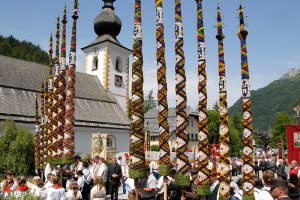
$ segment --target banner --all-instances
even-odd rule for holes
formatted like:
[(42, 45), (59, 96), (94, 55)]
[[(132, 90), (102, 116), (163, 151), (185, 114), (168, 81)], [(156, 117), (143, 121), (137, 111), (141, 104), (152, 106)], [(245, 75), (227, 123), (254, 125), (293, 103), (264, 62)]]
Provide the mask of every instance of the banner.
[(286, 125), (287, 146), (288, 154), (288, 160), (289, 164), (292, 160), (296, 160), (299, 164), (300, 158), (300, 125)]

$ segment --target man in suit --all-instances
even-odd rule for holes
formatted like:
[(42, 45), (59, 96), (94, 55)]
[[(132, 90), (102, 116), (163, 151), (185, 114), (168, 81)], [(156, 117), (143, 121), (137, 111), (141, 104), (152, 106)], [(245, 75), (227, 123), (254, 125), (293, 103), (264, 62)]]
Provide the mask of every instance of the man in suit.
[(279, 178), (272, 178), (270, 182), (271, 192), (272, 197), (275, 199), (280, 200), (292, 200), (288, 195), (289, 190), (288, 186), (288, 182)]
[(122, 177), (122, 171), (120, 166), (117, 162), (117, 159), (115, 158), (112, 159), (112, 163), (108, 168), (108, 172), (107, 174), (109, 182), (110, 188), (111, 200), (117, 200), (118, 198), (118, 188), (120, 184), (120, 180)]
[(208, 198), (208, 200), (219, 200), (219, 189), (220, 185), (218, 180), (217, 177), (217, 173), (214, 171), (213, 170), (210, 174), (210, 190)]

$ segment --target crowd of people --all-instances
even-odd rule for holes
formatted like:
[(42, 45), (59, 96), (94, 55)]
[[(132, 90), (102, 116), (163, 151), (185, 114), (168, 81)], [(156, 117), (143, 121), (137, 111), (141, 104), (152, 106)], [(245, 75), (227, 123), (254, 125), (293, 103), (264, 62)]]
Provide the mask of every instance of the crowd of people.
[[(219, 200), (219, 195), (220, 185), (218, 179), (218, 175), (215, 170), (218, 163), (218, 158), (211, 158), (208, 166), (210, 170), (209, 178), (210, 182), (210, 188), (208, 197), (202, 197), (196, 194), (199, 178), (199, 169), (197, 160), (191, 164), (190, 177), (191, 183), (190, 187), (184, 188), (180, 188), (176, 185), (175, 178), (177, 165), (175, 159), (172, 163), (171, 175), (165, 177), (160, 175), (158, 162), (152, 161), (146, 165), (146, 177), (135, 182), (129, 175), (130, 159), (128, 154), (125, 154), (124, 161), (122, 157), (111, 159), (110, 165), (102, 158), (96, 156), (92, 161), (86, 160), (82, 162), (80, 157), (76, 155), (74, 164), (69, 166), (66, 165), (62, 167), (47, 165), (43, 176), (36, 176), (28, 182), (24, 176), (16, 177), (15, 171), (8, 170), (5, 179), (1, 184), (1, 197), (6, 198), (13, 196), (19, 199), (24, 199), (25, 196), (31, 195), (42, 200), (75, 200), (80, 199), (93, 200), (118, 199), (118, 193), (120, 189), (126, 195), (128, 199), (136, 199), (137, 194), (141, 200), (160, 199), (164, 199), (164, 192), (167, 191), (167, 198), (171, 200), (187, 199), (196, 200), (200, 199)], [(276, 199), (281, 200), (300, 199), (300, 182), (299, 184), (300, 170), (297, 161), (293, 161), (289, 164), (284, 159), (276, 159), (276, 157), (255, 157), (255, 161), (254, 194), (256, 200), (272, 200)], [(230, 196), (227, 200), (241, 200), (243, 196), (242, 161), (240, 158), (232, 158), (231, 163), (232, 181), (230, 184)], [(63, 178), (61, 179), (61, 172)]]

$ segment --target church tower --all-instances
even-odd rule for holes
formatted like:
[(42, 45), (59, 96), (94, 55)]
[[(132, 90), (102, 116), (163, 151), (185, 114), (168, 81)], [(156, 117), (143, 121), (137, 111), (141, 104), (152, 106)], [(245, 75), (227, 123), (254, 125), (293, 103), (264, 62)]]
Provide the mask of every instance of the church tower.
[(116, 15), (114, 11), (114, 7), (113, 3), (115, 0), (104, 0), (104, 6), (102, 7), (102, 11), (94, 20), (94, 28), (95, 32), (98, 36), (92, 43), (82, 49), (85, 54), (85, 64), (84, 69), (85, 73), (97, 76), (102, 84), (105, 90), (109, 92), (114, 96), (121, 107), (128, 114), (129, 88), (129, 57), (133, 51), (121, 45), (117, 38), (121, 30), (122, 24), (120, 18)]

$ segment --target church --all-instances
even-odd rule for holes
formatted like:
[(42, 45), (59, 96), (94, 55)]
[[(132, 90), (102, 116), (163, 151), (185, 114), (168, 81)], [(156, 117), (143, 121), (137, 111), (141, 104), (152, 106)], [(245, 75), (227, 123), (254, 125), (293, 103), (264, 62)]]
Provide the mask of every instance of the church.
[[(104, 1), (104, 5), (102, 11), (94, 20), (94, 30), (98, 37), (93, 41), (81, 49), (85, 54), (85, 58), (84, 73), (76, 72), (75, 107), (75, 153), (88, 154), (92, 152), (92, 134), (107, 134), (107, 147), (117, 152), (127, 152), (129, 148), (130, 133), (129, 129), (130, 125), (130, 121), (128, 117), (129, 87), (129, 57), (133, 51), (123, 46), (118, 40), (117, 37), (121, 31), (122, 23), (119, 17), (115, 13), (112, 1)], [(34, 133), (35, 125), (35, 98), (40, 96), (42, 81), (48, 78), (48, 66), (4, 56), (0, 56), (0, 121), (10, 119), (15, 121), (18, 127), (30, 130)]]

